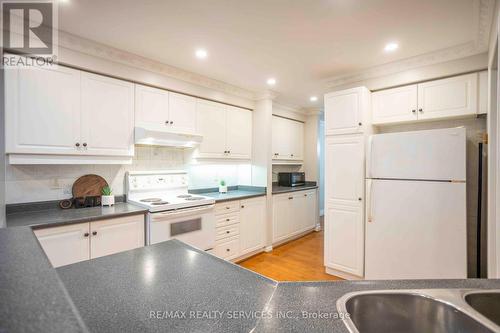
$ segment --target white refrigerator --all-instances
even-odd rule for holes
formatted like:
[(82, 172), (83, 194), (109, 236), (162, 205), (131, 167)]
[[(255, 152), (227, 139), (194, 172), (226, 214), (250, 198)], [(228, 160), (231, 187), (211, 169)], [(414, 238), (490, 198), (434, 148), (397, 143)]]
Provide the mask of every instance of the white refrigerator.
[(465, 128), (444, 129), (372, 135), (369, 139), (367, 150), (365, 268), (365, 279), (424, 279), (467, 278), (466, 251), (466, 137)]

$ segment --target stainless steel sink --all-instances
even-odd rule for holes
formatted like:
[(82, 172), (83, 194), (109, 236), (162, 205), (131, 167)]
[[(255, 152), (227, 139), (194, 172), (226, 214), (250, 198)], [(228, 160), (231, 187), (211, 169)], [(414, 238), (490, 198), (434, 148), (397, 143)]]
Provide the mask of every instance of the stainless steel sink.
[(500, 291), (475, 291), (466, 294), (464, 298), (467, 303), (478, 312), (496, 324), (500, 326)]
[[(408, 333), (426, 332), (443, 333), (473, 333), (500, 332), (500, 327), (494, 319), (499, 319), (500, 293), (490, 296), (463, 289), (434, 289), (430, 290), (390, 290), (355, 292), (344, 295), (337, 303), (337, 308), (350, 332), (355, 333), (403, 332)], [(489, 309), (495, 303), (496, 312)], [(475, 312), (473, 303), (477, 308)]]

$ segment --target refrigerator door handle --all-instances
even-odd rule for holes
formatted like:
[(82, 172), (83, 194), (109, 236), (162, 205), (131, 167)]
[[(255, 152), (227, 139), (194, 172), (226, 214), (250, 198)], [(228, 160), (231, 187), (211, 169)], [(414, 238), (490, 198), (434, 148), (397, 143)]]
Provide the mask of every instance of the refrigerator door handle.
[(367, 179), (366, 186), (367, 199), (366, 202), (366, 210), (367, 222), (370, 223), (373, 221), (372, 212), (372, 200), (373, 194), (372, 196), (373, 184), (373, 180), (369, 179)]

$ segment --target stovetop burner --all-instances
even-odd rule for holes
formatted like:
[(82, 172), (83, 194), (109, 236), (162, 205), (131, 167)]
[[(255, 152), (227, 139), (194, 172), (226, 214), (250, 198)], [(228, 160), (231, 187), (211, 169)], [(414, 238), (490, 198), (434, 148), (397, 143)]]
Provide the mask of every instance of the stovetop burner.
[(151, 205), (165, 205), (170, 203), (166, 201), (154, 201), (156, 202), (152, 202)]
[(177, 198), (186, 198), (184, 199), (190, 198), (193, 196), (189, 194), (181, 194), (183, 195), (178, 195)]
[(160, 198), (148, 198), (140, 200), (140, 202), (160, 202), (163, 200)]
[(190, 201), (194, 201), (201, 200), (205, 199), (202, 197), (191, 197), (193, 196), (185, 198), (185, 200)]

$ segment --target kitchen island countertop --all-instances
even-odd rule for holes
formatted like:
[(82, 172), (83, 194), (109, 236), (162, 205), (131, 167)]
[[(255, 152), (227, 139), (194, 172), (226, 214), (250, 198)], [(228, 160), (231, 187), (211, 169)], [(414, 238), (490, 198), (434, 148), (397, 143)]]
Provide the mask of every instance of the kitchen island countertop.
[[(336, 300), (347, 292), (375, 289), (476, 288), (487, 289), (500, 289), (500, 280), (471, 279), (465, 280), (362, 281), (306, 282), (277, 282), (174, 240), (53, 269), (29, 227), (0, 228), (0, 262), (2, 269), (0, 275), (0, 331), (26, 331), (77, 332), (139, 332), (175, 331), (232, 332), (348, 332), (341, 319), (317, 317), (319, 313), (336, 314)], [(304, 313), (311, 317), (303, 318)]]

